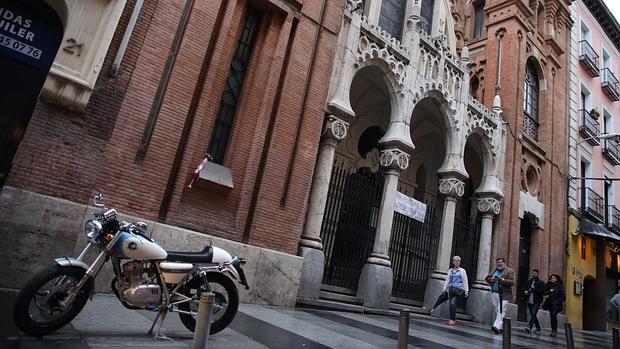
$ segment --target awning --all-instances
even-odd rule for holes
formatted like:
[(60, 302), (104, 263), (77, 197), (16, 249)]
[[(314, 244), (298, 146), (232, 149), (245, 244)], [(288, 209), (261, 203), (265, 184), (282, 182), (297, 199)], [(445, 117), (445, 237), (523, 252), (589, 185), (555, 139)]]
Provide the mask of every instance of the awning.
[(608, 240), (616, 242), (620, 242), (620, 236), (609, 230), (587, 219), (582, 218), (579, 224), (578, 228), (578, 232), (587, 235), (602, 237)]

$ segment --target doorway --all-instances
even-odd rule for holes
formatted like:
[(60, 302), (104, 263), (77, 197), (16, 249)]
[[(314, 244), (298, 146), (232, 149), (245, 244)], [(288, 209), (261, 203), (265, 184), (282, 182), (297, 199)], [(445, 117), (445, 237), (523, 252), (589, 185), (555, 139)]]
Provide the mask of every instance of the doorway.
[(34, 0), (25, 2), (20, 0), (0, 0), (0, 82), (0, 117), (0, 188), (4, 185), (12, 164), (13, 159), (26, 130), (35, 107), (39, 95), (57, 52), (63, 36), (63, 25), (55, 11), (43, 0)]
[(519, 251), (517, 279), (517, 297), (518, 311), (517, 315), (518, 321), (527, 321), (527, 313), (528, 309), (526, 300), (521, 297), (524, 285), (529, 278), (530, 272), (531, 237), (531, 233), (532, 227), (528, 216), (525, 214), (521, 221), (519, 240)]

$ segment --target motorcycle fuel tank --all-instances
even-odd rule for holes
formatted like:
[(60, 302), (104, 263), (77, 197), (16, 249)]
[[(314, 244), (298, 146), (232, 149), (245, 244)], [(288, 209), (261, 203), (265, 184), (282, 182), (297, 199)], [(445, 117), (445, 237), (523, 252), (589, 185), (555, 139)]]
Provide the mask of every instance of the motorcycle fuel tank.
[(143, 237), (126, 232), (119, 232), (121, 235), (114, 247), (114, 250), (117, 255), (122, 258), (126, 258), (138, 260), (164, 260), (167, 256), (167, 252), (156, 243), (148, 240)]

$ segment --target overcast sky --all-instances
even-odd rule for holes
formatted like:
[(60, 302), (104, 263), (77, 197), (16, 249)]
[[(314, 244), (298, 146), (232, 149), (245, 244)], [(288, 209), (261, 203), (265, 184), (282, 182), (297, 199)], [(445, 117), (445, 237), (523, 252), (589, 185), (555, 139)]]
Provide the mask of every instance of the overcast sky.
[(608, 8), (609, 8), (616, 18), (617, 21), (620, 22), (620, 1), (618, 0), (604, 0), (604, 1)]

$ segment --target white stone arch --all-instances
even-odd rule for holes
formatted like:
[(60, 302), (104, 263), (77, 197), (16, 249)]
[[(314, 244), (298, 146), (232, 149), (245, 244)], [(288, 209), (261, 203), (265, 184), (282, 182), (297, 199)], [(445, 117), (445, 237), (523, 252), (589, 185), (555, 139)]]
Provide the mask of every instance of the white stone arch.
[(463, 155), (468, 141), (473, 138), (477, 140), (481, 148), (481, 155), (483, 169), (482, 172), (482, 178), (478, 187), (474, 191), (479, 194), (491, 194), (497, 197), (503, 197), (500, 184), (500, 180), (498, 176), (498, 168), (497, 159), (491, 143), (491, 139), (484, 128), (480, 127), (474, 127), (463, 143)]

